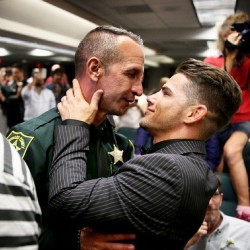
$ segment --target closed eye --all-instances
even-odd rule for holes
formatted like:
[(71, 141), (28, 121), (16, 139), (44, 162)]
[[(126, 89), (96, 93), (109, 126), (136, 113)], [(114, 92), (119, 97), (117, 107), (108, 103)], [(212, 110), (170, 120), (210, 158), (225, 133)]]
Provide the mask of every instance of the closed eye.
[(137, 72), (127, 72), (127, 74), (126, 74), (129, 78), (134, 79), (137, 77)]
[(169, 89), (165, 84), (162, 88), (162, 91), (163, 95), (168, 95), (168, 96), (172, 95), (172, 93), (171, 89)]

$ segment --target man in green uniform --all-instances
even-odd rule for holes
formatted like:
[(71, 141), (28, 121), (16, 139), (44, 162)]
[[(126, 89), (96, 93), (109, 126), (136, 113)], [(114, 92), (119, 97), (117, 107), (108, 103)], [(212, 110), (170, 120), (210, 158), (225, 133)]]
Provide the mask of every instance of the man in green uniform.
[[(136, 95), (140, 96), (143, 93), (142, 84), (144, 64), (143, 41), (136, 35), (123, 29), (110, 26), (100, 26), (88, 33), (80, 43), (75, 55), (75, 77), (79, 82), (85, 99), (90, 102), (93, 94), (96, 90), (101, 89), (104, 91), (103, 98), (99, 105), (98, 114), (91, 129), (91, 137), (87, 159), (88, 164), (87, 171), (87, 179), (111, 175), (125, 161), (133, 156), (134, 150), (132, 143), (125, 137), (116, 133), (113, 126), (112, 121), (108, 115), (122, 115), (134, 100)], [(8, 132), (7, 137), (13, 144), (29, 166), (36, 185), (39, 202), (42, 210), (42, 232), (40, 236), (39, 249), (53, 250), (58, 249), (74, 249), (80, 246), (77, 241), (77, 230), (68, 225), (68, 222), (53, 213), (48, 206), (48, 175), (51, 164), (53, 149), (53, 142), (54, 130), (57, 125), (61, 123), (61, 118), (56, 108), (55, 108), (32, 120), (16, 125)], [(100, 167), (105, 163), (105, 167)]]

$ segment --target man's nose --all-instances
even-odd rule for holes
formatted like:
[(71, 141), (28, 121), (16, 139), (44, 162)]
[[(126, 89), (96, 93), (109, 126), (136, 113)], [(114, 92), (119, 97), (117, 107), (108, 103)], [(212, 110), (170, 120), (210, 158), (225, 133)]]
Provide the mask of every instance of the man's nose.
[(141, 96), (143, 93), (143, 89), (142, 82), (137, 82), (139, 83), (134, 84), (132, 88), (132, 92), (137, 96)]

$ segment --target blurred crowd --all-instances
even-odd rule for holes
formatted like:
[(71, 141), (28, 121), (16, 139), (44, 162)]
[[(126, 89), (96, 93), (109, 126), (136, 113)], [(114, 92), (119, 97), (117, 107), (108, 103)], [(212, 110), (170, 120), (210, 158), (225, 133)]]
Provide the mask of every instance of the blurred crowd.
[(29, 120), (36, 117), (50, 109), (57, 106), (55, 105), (60, 101), (61, 97), (65, 95), (66, 91), (70, 86), (67, 75), (65, 72), (63, 67), (58, 64), (52, 65), (49, 76), (46, 68), (33, 68), (29, 76), (25, 66), (21, 63), (16, 63), (11, 66), (0, 68), (0, 131), (5, 135), (8, 129), (21, 122)]

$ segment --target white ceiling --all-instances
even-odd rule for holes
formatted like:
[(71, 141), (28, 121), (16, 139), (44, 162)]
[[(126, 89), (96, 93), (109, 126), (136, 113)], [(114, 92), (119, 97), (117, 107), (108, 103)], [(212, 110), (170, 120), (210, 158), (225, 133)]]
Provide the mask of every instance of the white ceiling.
[[(55, 55), (40, 60), (63, 61), (73, 61), (74, 52), (79, 42), (88, 31), (99, 24), (111, 24), (129, 29), (140, 35), (143, 39), (146, 46), (155, 50), (158, 55), (165, 56), (173, 58), (176, 63), (185, 58), (191, 57), (202, 59), (206, 56), (207, 45), (207, 41), (214, 41), (217, 35), (216, 28), (212, 27), (201, 27), (199, 22), (191, 0), (48, 0), (44, 1), (40, 0), (0, 0), (0, 47), (6, 47), (13, 55), (0, 58), (4, 62), (11, 60), (34, 60), (28, 53), (32, 47), (37, 48), (47, 48), (48, 45)], [(250, 15), (250, 0), (238, 0), (236, 9), (245, 11)], [(17, 39), (13, 44), (9, 44), (2, 38), (5, 37)], [(28, 41), (29, 44), (23, 45), (21, 41)], [(156, 58), (151, 57), (146, 58), (151, 60)], [(81, 19), (85, 17), (88, 21)]]

